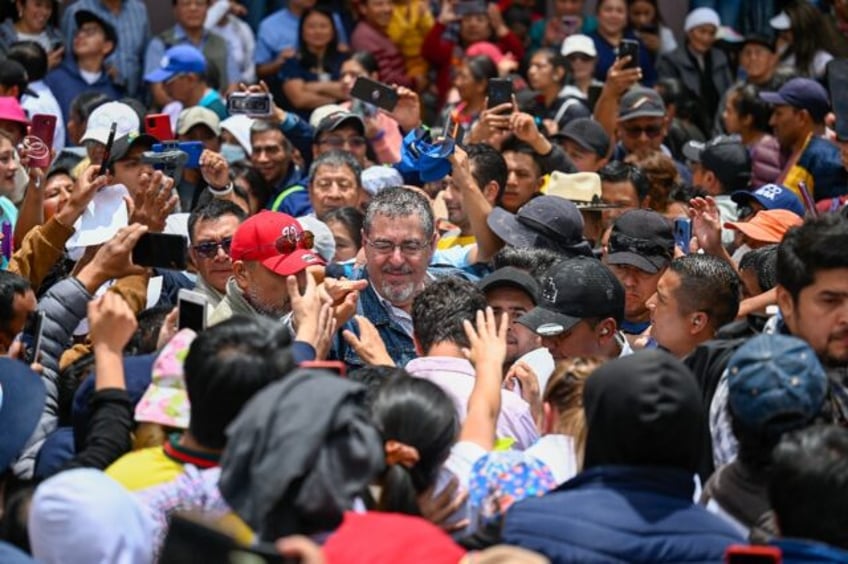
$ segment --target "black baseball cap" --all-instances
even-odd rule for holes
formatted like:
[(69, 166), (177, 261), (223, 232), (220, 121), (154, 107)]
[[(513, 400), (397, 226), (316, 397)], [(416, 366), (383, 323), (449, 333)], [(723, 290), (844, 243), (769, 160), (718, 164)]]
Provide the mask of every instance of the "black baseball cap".
[(147, 134), (138, 134), (132, 133), (115, 139), (109, 158), (109, 165), (121, 160), (127, 155), (131, 148), (138, 145), (143, 144), (148, 148), (152, 148), (153, 145), (160, 142), (154, 137)]
[(756, 44), (765, 47), (771, 51), (775, 53), (775, 46), (774, 41), (770, 38), (764, 35), (760, 34), (750, 34), (746, 35), (740, 45), (740, 48), (742, 48), (748, 44)]
[(675, 241), (671, 223), (662, 215), (652, 210), (637, 209), (625, 212), (615, 220), (610, 235), (606, 260), (608, 264), (632, 266), (649, 273), (656, 273), (667, 266), (673, 258)]
[(360, 136), (365, 134), (365, 126), (361, 117), (354, 113), (346, 111), (338, 111), (328, 115), (321, 120), (315, 130), (315, 139), (318, 139), (323, 132), (334, 131), (344, 125), (350, 125), (356, 128)]
[(613, 318), (619, 325), (624, 317), (625, 295), (622, 285), (608, 267), (595, 258), (583, 257), (575, 257), (556, 264), (545, 273), (540, 282), (541, 289), (539, 302), (535, 308), (517, 320), (541, 336), (555, 336), (568, 331), (583, 319), (594, 318)]
[(727, 136), (719, 136), (705, 143), (690, 140), (682, 149), (684, 156), (691, 161), (699, 163), (706, 169), (714, 173), (727, 192), (746, 189), (750, 183), (752, 168), (752, 163), (747, 147), (735, 138)]
[(0, 62), (0, 85), (8, 88), (17, 86), (21, 96), (25, 94), (34, 97), (40, 96), (28, 87), (29, 79), (26, 69), (21, 63), (15, 60), (8, 58)]
[(586, 150), (591, 151), (602, 157), (606, 157), (609, 152), (610, 142), (610, 138), (604, 129), (598, 122), (591, 118), (580, 118), (569, 121), (562, 130), (552, 136), (552, 139), (559, 140), (570, 139)]
[(118, 39), (115, 29), (112, 25), (95, 13), (89, 10), (81, 9), (76, 12), (74, 16), (77, 28), (78, 29), (87, 23), (93, 22), (101, 27), (107, 40), (113, 43), (113, 47), (112, 52), (117, 47)]
[(570, 256), (582, 255), (591, 256), (591, 249), (583, 236), (584, 222), (579, 210), (573, 202), (556, 196), (543, 195), (533, 198), (525, 204), (514, 214), (496, 206), (488, 216), (487, 223), (494, 233), (508, 244), (517, 247), (541, 247), (555, 250)]
[(538, 304), (540, 290), (538, 282), (526, 271), (512, 266), (506, 266), (496, 270), (477, 283), (481, 291), (486, 292), (497, 288), (508, 287), (514, 288), (524, 292), (530, 297), (534, 305)]

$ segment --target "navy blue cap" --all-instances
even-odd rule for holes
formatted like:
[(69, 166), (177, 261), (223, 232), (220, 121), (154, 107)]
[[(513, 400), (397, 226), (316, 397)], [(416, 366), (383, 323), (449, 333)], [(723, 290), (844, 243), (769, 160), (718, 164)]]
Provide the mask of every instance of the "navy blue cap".
[(508, 244), (517, 247), (541, 247), (559, 251), (570, 256), (582, 255), (589, 256), (592, 251), (583, 236), (584, 221), (576, 205), (567, 199), (556, 196), (543, 195), (531, 199), (514, 214), (496, 206), (488, 216), (487, 223), (494, 233)]
[(784, 432), (806, 426), (819, 414), (826, 397), (828, 386), (828, 379), (815, 353), (806, 342), (791, 336), (773, 334), (756, 336), (749, 340), (735, 352), (728, 362), (728, 401), (733, 417), (746, 428), (752, 431), (764, 432), (773, 438)]
[(805, 215), (805, 210), (804, 206), (798, 197), (790, 189), (774, 184), (766, 184), (752, 192), (741, 190), (732, 193), (731, 199), (739, 205), (745, 205), (755, 200), (767, 210), (782, 209), (793, 212), (803, 218)]
[(0, 429), (2, 429), (2, 440), (0, 440), (0, 473), (6, 470), (20, 454), (35, 428), (42, 415), (46, 397), (45, 387), (40, 377), (22, 362), (6, 358), (0, 358)]
[(822, 120), (830, 110), (830, 103), (828, 93), (822, 85), (814, 80), (806, 78), (795, 78), (786, 82), (777, 92), (767, 91), (760, 93), (760, 98), (772, 104), (781, 105), (789, 105), (799, 109), (807, 110), (816, 122)]

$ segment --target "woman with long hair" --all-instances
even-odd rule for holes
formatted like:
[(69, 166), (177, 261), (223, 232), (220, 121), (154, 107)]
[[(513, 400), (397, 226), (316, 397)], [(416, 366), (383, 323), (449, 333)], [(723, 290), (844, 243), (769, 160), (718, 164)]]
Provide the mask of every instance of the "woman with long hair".
[(777, 182), (786, 163), (786, 159), (782, 154), (777, 140), (771, 133), (769, 122), (772, 112), (771, 106), (759, 97), (760, 88), (751, 84), (738, 84), (728, 91), (726, 105), (722, 116), (725, 128), (729, 134), (738, 134), (750, 152), (752, 163), (752, 171), (751, 182), (752, 190), (764, 185)]
[(4, 52), (15, 42), (27, 40), (34, 40), (43, 47), (48, 56), (48, 66), (51, 70), (59, 65), (63, 58), (65, 50), (61, 32), (58, 27), (59, 2), (55, 0), (17, 0), (11, 4), (16, 8), (12, 15), (0, 24), (0, 46)]
[(805, 0), (794, 0), (785, 6), (784, 11), (770, 20), (770, 24), (777, 34), (776, 45), (781, 64), (796, 69), (801, 75), (819, 79), (823, 78), (826, 70), (827, 63), (835, 57), (847, 56), (845, 40), (839, 36), (829, 20), (814, 6)]
[(661, 53), (668, 53), (677, 48), (677, 42), (671, 30), (666, 26), (658, 5), (658, 0), (628, 0), (628, 9), (630, 22), (637, 35), (651, 54), (655, 56)]
[(599, 0), (596, 10), (598, 25), (597, 30), (589, 34), (595, 43), (598, 59), (594, 77), (603, 82), (609, 70), (617, 58), (618, 49), (623, 39), (633, 40), (639, 42), (638, 58), (636, 62), (642, 71), (642, 83), (646, 86), (652, 86), (656, 79), (656, 72), (653, 58), (643, 43), (636, 35), (629, 24), (629, 15), (626, 0)]
[(571, 94), (564, 94), (563, 91), (568, 73), (567, 61), (560, 53), (549, 48), (541, 48), (530, 58), (527, 74), (529, 85), (538, 95), (531, 113), (536, 116), (540, 117), (551, 135), (559, 131), (567, 123), (574, 119), (591, 116), (591, 112), (582, 97)]
[(332, 13), (323, 8), (316, 7), (306, 11), (301, 18), (299, 28), (299, 53), (285, 63), (280, 72), (283, 91), (292, 109), (307, 120), (312, 109), (325, 105), (338, 102), (344, 98), (344, 92), (340, 77), (340, 71), (344, 56), (338, 52), (338, 35), (333, 18)]

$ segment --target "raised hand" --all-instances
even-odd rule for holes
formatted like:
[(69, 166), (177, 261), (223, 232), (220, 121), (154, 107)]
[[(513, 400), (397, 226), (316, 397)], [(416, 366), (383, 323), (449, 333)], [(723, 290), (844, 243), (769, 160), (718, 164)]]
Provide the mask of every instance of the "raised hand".
[(95, 348), (102, 347), (112, 352), (120, 354), (135, 332), (137, 327), (136, 317), (128, 304), (119, 294), (112, 292), (106, 292), (103, 296), (89, 302), (87, 315), (89, 326), (89, 335)]
[(369, 365), (379, 365), (394, 366), (395, 363), (389, 354), (385, 345), (376, 328), (366, 317), (357, 315), (355, 319), (359, 328), (359, 336), (349, 330), (344, 330), (342, 335), (345, 340), (362, 360)]

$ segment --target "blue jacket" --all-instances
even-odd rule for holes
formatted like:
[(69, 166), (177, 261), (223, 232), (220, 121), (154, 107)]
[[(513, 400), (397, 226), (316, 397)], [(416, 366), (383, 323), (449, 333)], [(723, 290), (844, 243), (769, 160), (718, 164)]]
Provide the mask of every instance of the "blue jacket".
[(771, 544), (780, 548), (782, 552), (782, 560), (783, 564), (831, 564), (848, 562), (848, 552), (822, 543), (797, 539), (779, 539), (772, 542)]
[(80, 94), (91, 91), (103, 93), (111, 99), (116, 100), (122, 97), (123, 93), (111, 80), (104, 71), (94, 84), (88, 84), (83, 78), (75, 61), (66, 58), (59, 66), (47, 74), (44, 80), (56, 98), (67, 124), (69, 116), (69, 109), (74, 99)]
[(598, 466), (583, 472), (553, 492), (539, 498), (527, 499), (512, 506), (506, 515), (502, 541), (538, 552), (550, 558), (553, 563), (603, 563), (722, 562), (728, 545), (745, 541), (728, 523), (693, 503), (694, 483), (692, 474), (670, 468), (622, 466)]

